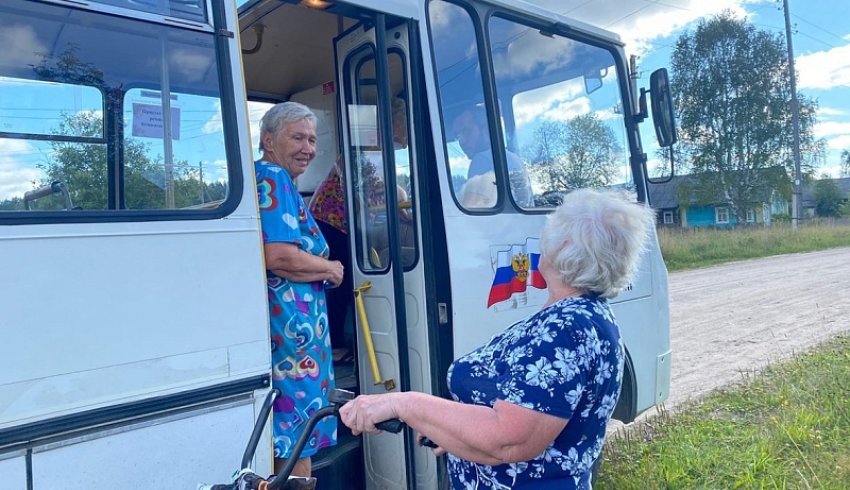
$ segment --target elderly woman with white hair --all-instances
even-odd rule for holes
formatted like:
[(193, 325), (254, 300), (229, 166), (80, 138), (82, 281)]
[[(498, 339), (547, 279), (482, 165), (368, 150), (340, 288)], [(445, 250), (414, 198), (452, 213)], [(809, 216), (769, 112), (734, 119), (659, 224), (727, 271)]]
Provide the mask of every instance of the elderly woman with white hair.
[(491, 488), (590, 489), (592, 469), (602, 450), (606, 427), (618, 399), (623, 374), (624, 352), (619, 330), (608, 301), (628, 284), (637, 267), (642, 250), (654, 224), (654, 214), (649, 207), (627, 201), (622, 195), (586, 189), (572, 192), (549, 217), (542, 232), (540, 270), (547, 283), (548, 299), (539, 311), (514, 324), (477, 349), (456, 360), (449, 369), (448, 384), (454, 401), (416, 392), (361, 396), (341, 408), (341, 420), (355, 432), (376, 432), (375, 423), (397, 417), (439, 446), (434, 453), (448, 453), (448, 472), (454, 489)]
[[(279, 470), (291, 455), (292, 448), (311, 413), (328, 404), (328, 393), (333, 387), (334, 378), (324, 283), (328, 281), (334, 287), (342, 283), (344, 268), (339, 261), (329, 260), (329, 246), (295, 186), (294, 179), (303, 174), (316, 155), (316, 117), (306, 106), (292, 101), (274, 105), (264, 116), (261, 123), (261, 159), (254, 162), (262, 227), (267, 280), (273, 369), (272, 378), (273, 386), (280, 389), (281, 395), (275, 403), (273, 412), (275, 471)], [(311, 472), (311, 456), (320, 449), (336, 444), (336, 419), (329, 417), (318, 424), (310, 441), (293, 469), (293, 475), (308, 477)]]

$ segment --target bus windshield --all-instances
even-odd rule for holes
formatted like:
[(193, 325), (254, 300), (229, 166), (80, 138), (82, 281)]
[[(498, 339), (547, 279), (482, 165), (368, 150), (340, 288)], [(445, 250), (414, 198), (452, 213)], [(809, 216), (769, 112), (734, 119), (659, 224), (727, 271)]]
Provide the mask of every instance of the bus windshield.
[[(440, 91), (445, 112), (446, 139), (454, 190), (461, 206), (474, 210), (484, 210), (496, 206), (495, 196), (489, 198), (472, 179), (498, 173), (492, 151), (504, 151), (508, 169), (510, 196), (518, 207), (528, 209), (558, 205), (563, 192), (585, 187), (628, 186), (632, 182), (620, 84), (613, 52), (586, 42), (555, 34), (497, 15), (489, 19), (490, 54), (495, 78), (495, 88), (503, 147), (496, 149), (487, 125), (486, 100), (477, 46), (483, 46), (476, 37), (473, 18), (463, 8), (447, 2), (435, 1), (430, 4)], [(487, 183), (492, 186), (494, 179), (487, 177)]]

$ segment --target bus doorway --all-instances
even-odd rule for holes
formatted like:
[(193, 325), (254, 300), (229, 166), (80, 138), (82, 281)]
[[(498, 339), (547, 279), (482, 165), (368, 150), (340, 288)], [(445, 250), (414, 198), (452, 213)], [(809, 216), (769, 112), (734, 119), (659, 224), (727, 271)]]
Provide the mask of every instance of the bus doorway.
[[(343, 301), (344, 320), (330, 325), (337, 387), (360, 393), (382, 393), (412, 390), (436, 393), (434, 347), (429, 333), (428, 310), (435, 307), (426, 301), (426, 265), (421, 238), (428, 235), (420, 209), (419, 143), (421, 130), (416, 129), (413, 115), (422, 109), (414, 80), (409, 37), (416, 27), (412, 21), (337, 3), (324, 11), (284, 2), (255, 2), (247, 5), (239, 12), (243, 59), (255, 150), (258, 138), (259, 120), (271, 104), (291, 99), (309, 106), (317, 116), (318, 150), (316, 159), (295, 183), (307, 202), (335, 166), (341, 172), (347, 211), (346, 244), (350, 251), (351, 290), (335, 292), (328, 302)], [(411, 432), (353, 437), (340, 423), (337, 447), (320, 452), (312, 459), (320, 488), (435, 488), (437, 484), (437, 461), (427, 448), (418, 447)]]

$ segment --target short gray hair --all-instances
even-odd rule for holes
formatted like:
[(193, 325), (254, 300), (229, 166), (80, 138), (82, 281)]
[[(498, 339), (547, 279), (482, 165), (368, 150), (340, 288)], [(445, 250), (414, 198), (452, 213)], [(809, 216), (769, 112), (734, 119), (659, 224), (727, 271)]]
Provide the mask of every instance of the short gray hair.
[(580, 189), (567, 194), (562, 203), (548, 218), (541, 234), (541, 251), (559, 273), (564, 284), (576, 288), (596, 293), (605, 298), (611, 298), (627, 286), (636, 271), (642, 253), (655, 224), (655, 212), (646, 205), (630, 202), (624, 193), (586, 189)]
[(317, 124), (317, 119), (314, 113), (306, 106), (300, 103), (291, 101), (279, 103), (270, 108), (262, 118), (260, 130), (260, 149), (265, 150), (262, 140), (262, 135), (266, 133), (276, 134), (279, 131), (287, 124), (300, 121), (304, 119), (310, 120), (314, 126)]

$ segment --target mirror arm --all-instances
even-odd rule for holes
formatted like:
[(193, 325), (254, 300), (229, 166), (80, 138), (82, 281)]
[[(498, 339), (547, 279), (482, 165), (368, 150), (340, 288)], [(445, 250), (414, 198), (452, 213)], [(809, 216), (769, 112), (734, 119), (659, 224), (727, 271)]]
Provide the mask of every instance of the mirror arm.
[(633, 119), (635, 123), (640, 123), (644, 121), (648, 116), (647, 101), (646, 97), (647, 91), (644, 87), (640, 89), (639, 103), (639, 107), (637, 112), (633, 115)]

